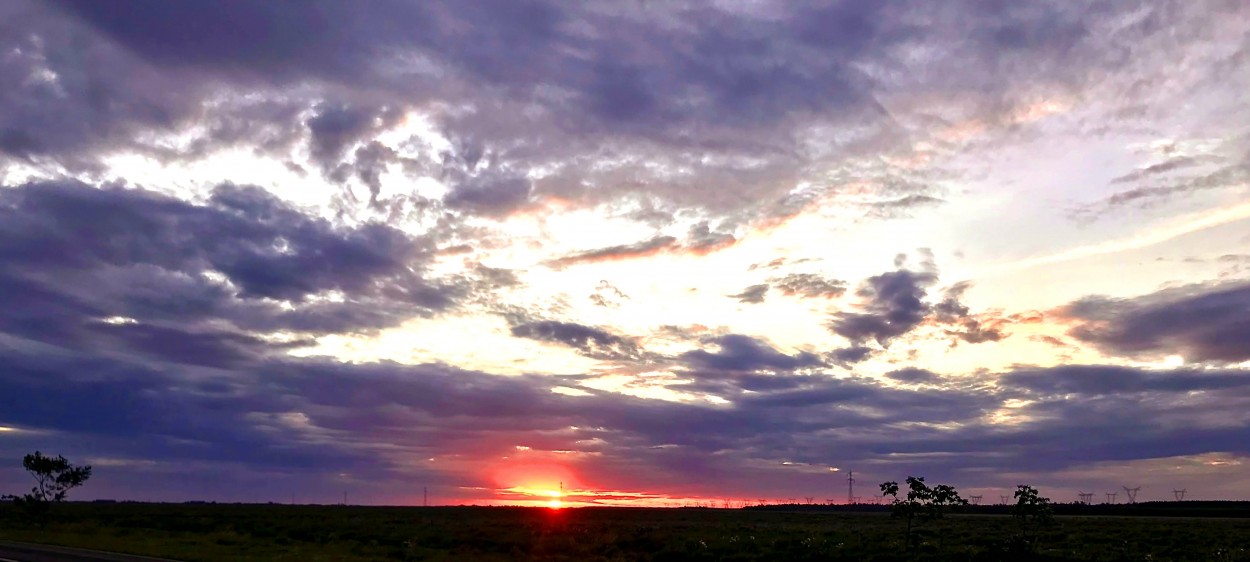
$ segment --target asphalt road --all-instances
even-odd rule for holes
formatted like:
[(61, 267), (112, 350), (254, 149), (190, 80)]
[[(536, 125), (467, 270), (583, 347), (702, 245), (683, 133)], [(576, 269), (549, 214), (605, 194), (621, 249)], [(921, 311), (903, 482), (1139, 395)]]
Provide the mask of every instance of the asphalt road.
[(138, 556), (81, 549), (5, 541), (0, 541), (0, 562), (174, 562), (169, 560)]

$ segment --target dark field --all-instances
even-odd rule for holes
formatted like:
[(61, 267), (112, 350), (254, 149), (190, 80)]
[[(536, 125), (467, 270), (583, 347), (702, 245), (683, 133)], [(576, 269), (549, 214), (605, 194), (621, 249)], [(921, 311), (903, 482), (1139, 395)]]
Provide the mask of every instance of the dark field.
[[(1250, 561), (1250, 517), (1058, 516), (1056, 525), (1041, 531), (1035, 553), (1027, 553), (1013, 537), (1020, 531), (1012, 517), (987, 513), (955, 515), (923, 526), (921, 543), (911, 554), (903, 551), (903, 523), (882, 512), (837, 512), (812, 510), (608, 509), (475, 508), (471, 507), (414, 508), (254, 505), (67, 504), (58, 506), (52, 519), (41, 527), (20, 521), (10, 506), (0, 504), (0, 539), (50, 543), (189, 560), (343, 560), (881, 560), (965, 560)], [(1217, 513), (1244, 514), (1241, 510), (1213, 510)]]

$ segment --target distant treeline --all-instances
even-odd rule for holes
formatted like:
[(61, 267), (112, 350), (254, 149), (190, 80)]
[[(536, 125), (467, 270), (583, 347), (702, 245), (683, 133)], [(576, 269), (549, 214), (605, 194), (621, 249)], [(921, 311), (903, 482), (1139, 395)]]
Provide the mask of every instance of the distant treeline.
[[(1055, 515), (1077, 516), (1081, 515), (1100, 516), (1209, 517), (1250, 518), (1250, 501), (1151, 501), (1132, 504), (1103, 504), (1057, 503), (1051, 504)], [(819, 512), (875, 512), (888, 513), (891, 506), (884, 504), (775, 504), (759, 506), (747, 506), (747, 510), (801, 512), (806, 511)], [(1011, 515), (1012, 505), (969, 505), (953, 509), (951, 513)]]

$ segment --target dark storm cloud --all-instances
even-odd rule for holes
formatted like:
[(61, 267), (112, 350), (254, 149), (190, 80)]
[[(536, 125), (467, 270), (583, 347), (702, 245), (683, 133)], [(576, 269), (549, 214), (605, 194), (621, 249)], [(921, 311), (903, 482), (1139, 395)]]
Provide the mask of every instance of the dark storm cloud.
[[(379, 142), (369, 140), (381, 131), (396, 125), (404, 113), (394, 106), (370, 107), (352, 106), (344, 104), (321, 103), (314, 109), (315, 113), (306, 120), (309, 140), (309, 152), (313, 162), (320, 166), (324, 176), (338, 183), (344, 183), (352, 174), (370, 189), (370, 205), (377, 206), (381, 185), (381, 176), (390, 162), (398, 160), (395, 151)], [(350, 150), (358, 144), (362, 144), (357, 149)]]
[(715, 352), (696, 350), (682, 354), (681, 359), (695, 369), (706, 369), (720, 371), (755, 371), (772, 369), (786, 371), (797, 369), (822, 366), (823, 362), (816, 355), (806, 352), (801, 352), (795, 355), (787, 355), (778, 351), (760, 340), (742, 335), (733, 334), (716, 337), (710, 341), (720, 348)]
[(247, 332), (289, 331), (323, 333), (374, 329), (450, 307), (463, 289), (431, 283), (422, 277), (422, 266), (432, 251), (429, 243), (375, 223), (344, 229), (305, 215), (256, 188), (220, 185), (204, 204), (193, 204), (139, 189), (110, 188), (96, 189), (73, 183), (37, 183), (0, 190), (0, 285), (13, 304), (0, 309), (0, 331), (41, 340), (105, 348), (114, 347), (194, 363), (237, 361), (269, 347)]
[(853, 364), (864, 360), (871, 356), (873, 349), (865, 346), (852, 346), (832, 351), (831, 356), (835, 362), (841, 364)]
[[(903, 175), (864, 171), (846, 161), (893, 148), (909, 150), (913, 138), (878, 98), (905, 90), (964, 100), (990, 123), (1020, 102), (1031, 85), (1076, 90), (1124, 64), (1123, 53), (1088, 31), (1087, 21), (1118, 21), (1120, 9), (1089, 12), (1055, 4), (1030, 8), (959, 1), (939, 11), (926, 3), (841, 3), (831, 6), (773, 6), (768, 15), (698, 3), (378, 2), (365, 7), (346, 1), (261, 5), (243, 2), (99, 2), (63, 0), (47, 4), (13, 4), (0, 38), (10, 56), (0, 68), (5, 83), (21, 85), (0, 96), (0, 143), (15, 157), (89, 168), (101, 153), (127, 148), (169, 157), (200, 157), (216, 147), (242, 146), (284, 156), (305, 144), (325, 177), (342, 183), (352, 178), (371, 189), (370, 203), (379, 208), (381, 170), (402, 158), (370, 143), (405, 110), (431, 111), (435, 127), (452, 142), (454, 155), (494, 150), (501, 173), (454, 182), (449, 204), (469, 213), (503, 214), (533, 196), (551, 195), (586, 205), (642, 194), (669, 210), (699, 206), (716, 218), (740, 221), (793, 214), (788, 194), (797, 182), (838, 177), (876, 187), (890, 208), (932, 203), (940, 190), (927, 170)], [(733, 234), (709, 232), (709, 237), (691, 236), (687, 249), (701, 252), (733, 243)], [(146, 133), (187, 133), (190, 149), (148, 140)], [(423, 151), (419, 173), (439, 176), (444, 155)], [(920, 69), (907, 53), (922, 45), (937, 47)], [(1159, 30), (1142, 26), (1114, 39), (1127, 44)], [(847, 130), (846, 137), (814, 139), (808, 130)]]
[[(834, 459), (873, 471), (923, 470), (926, 476), (967, 479), (968, 470), (1007, 472), (1075, 467), (1102, 461), (1143, 459), (1211, 451), (1244, 452), (1244, 426), (1229, 423), (1250, 406), (1250, 375), (1242, 370), (1149, 371), (1123, 367), (1091, 366), (1021, 369), (997, 375), (995, 386), (951, 384), (927, 370), (905, 369), (887, 375), (897, 381), (927, 384), (924, 391), (883, 386), (868, 379), (793, 372), (820, 366), (811, 354), (785, 355), (763, 342), (742, 336), (726, 336), (712, 341), (719, 349), (682, 355), (692, 381), (677, 388), (720, 394), (729, 404), (651, 400), (585, 388), (586, 396), (564, 396), (551, 390), (574, 379), (536, 376), (502, 377), (443, 365), (347, 364), (323, 358), (296, 359), (267, 356), (239, 367), (216, 363), (210, 368), (171, 362), (155, 351), (142, 358), (119, 358), (103, 352), (77, 351), (0, 336), (0, 424), (50, 432), (43, 443), (78, 451), (73, 436), (89, 436), (99, 453), (165, 464), (218, 466), (216, 478), (241, 482), (248, 472), (274, 470), (313, 475), (350, 471), (367, 480), (387, 482), (414, 478), (456, 485), (482, 485), (471, 475), (446, 473), (417, 461), (454, 452), (459, 458), (484, 460), (514, 453), (517, 444), (594, 454), (576, 458), (577, 470), (610, 480), (623, 489), (670, 489), (715, 479), (718, 490), (788, 489), (795, 477), (779, 470), (756, 472), (749, 467), (789, 460), (819, 464)], [(613, 335), (566, 324), (545, 332), (587, 346), (613, 341)], [(1020, 422), (997, 426), (986, 419), (1009, 398), (1028, 401), (1010, 410)], [(0, 450), (14, 453), (26, 443), (6, 440)], [(714, 454), (716, 461), (694, 472), (690, 469)], [(209, 472), (192, 472), (184, 479), (210, 479)], [(160, 477), (140, 466), (125, 471)], [(1168, 398), (1186, 396), (1183, 406)]]
[[(296, 82), (311, 79), (346, 85), (367, 83), (380, 90), (404, 88), (411, 101), (448, 93), (440, 83), (460, 81), (532, 95), (528, 90), (547, 83), (572, 93), (571, 111), (592, 117), (586, 128), (609, 127), (638, 133), (638, 125), (677, 129), (684, 121), (731, 117), (740, 126), (762, 123), (792, 112), (866, 103), (861, 79), (844, 61), (864, 51), (877, 37), (875, 10), (867, 7), (790, 14), (805, 27), (818, 20), (833, 29), (856, 29), (833, 40), (811, 36), (786, 49), (823, 68), (821, 73), (772, 64), (758, 52), (769, 36), (785, 31), (706, 8), (673, 7), (677, 10), (657, 10), (651, 17), (672, 16), (716, 21), (704, 33), (688, 36), (664, 31), (633, 8), (580, 10), (543, 3), (425, 4), (382, 2), (363, 10), (353, 3), (328, 1), (298, 6), (257, 6), (239, 2), (138, 3), (115, 4), (66, 0), (53, 5), (100, 32), (135, 55), (165, 69), (252, 82)], [(429, 60), (430, 74), (450, 74), (441, 80), (409, 70), (404, 57), (415, 54)], [(664, 62), (649, 55), (647, 45), (659, 46), (676, 56)], [(693, 107), (677, 105), (678, 98), (706, 100)], [(729, 62), (705, 58), (700, 52), (717, 52)], [(577, 25), (588, 23), (599, 28), (588, 34)], [(471, 24), (472, 33), (458, 32)], [(570, 56), (576, 50), (590, 56)]]
[(913, 384), (938, 382), (941, 379), (934, 373), (925, 369), (915, 368), (904, 368), (886, 373), (886, 377), (894, 381)]
[(914, 272), (905, 268), (871, 277), (866, 280), (856, 292), (857, 296), (865, 300), (864, 312), (840, 312), (835, 314), (829, 328), (834, 332), (856, 343), (871, 340), (885, 346), (893, 339), (909, 332), (921, 323), (930, 312), (932, 306), (925, 301), (927, 289), (937, 282), (937, 274), (927, 271)]
[(396, 120), (401, 115), (392, 108), (373, 108), (323, 104), (316, 108), (316, 113), (307, 120), (306, 124), (310, 133), (311, 152), (314, 158), (326, 165), (337, 163), (348, 147), (357, 142), (368, 133), (376, 131)]
[(500, 216), (516, 209), (528, 201), (531, 189), (530, 181), (523, 176), (499, 172), (487, 172), (466, 178), (459, 182), (447, 196), (445, 200), (446, 205), (454, 209), (462, 209), (486, 216)]
[(882, 347), (922, 326), (936, 327), (952, 339), (952, 346), (959, 342), (978, 343), (998, 341), (1007, 336), (1004, 328), (1011, 324), (1037, 321), (1041, 317), (1021, 314), (1007, 316), (995, 311), (973, 313), (961, 300), (964, 294), (973, 285), (967, 281), (956, 283), (942, 291), (940, 300), (932, 302), (929, 292), (938, 282), (937, 269), (930, 252), (922, 249), (921, 271), (906, 269), (907, 255), (899, 254), (894, 263), (899, 269), (869, 278), (861, 283), (855, 294), (863, 301), (858, 311), (835, 311), (829, 326), (831, 331), (846, 338), (855, 345), (833, 352), (837, 363), (853, 363), (868, 357), (872, 350), (862, 344), (875, 342)]
[(48, 438), (59, 440), (84, 435), (113, 449), (105, 454), (131, 453), (142, 459), (161, 461), (179, 460), (183, 461), (244, 462), (256, 469), (275, 467), (322, 468), (326, 466), (362, 465), (365, 460), (346, 449), (323, 450), (293, 434), (275, 435), (256, 425), (248, 415), (261, 412), (284, 413), (283, 397), (256, 397), (257, 382), (222, 375), (222, 370), (195, 370), (157, 363), (142, 364), (110, 357), (43, 348), (22, 349), (22, 344), (9, 340), (2, 355), (6, 368), (0, 379), (0, 401), (5, 422), (24, 427), (56, 432)]
[(740, 293), (729, 296), (738, 300), (743, 303), (756, 304), (764, 302), (767, 293), (769, 289), (769, 284), (759, 284), (750, 286), (745, 289)]
[(601, 329), (570, 322), (545, 320), (522, 323), (511, 327), (511, 335), (518, 337), (562, 344), (576, 349), (589, 356), (613, 359), (633, 358), (638, 356), (641, 352), (636, 343), (630, 340)]
[[(1245, 454), (1248, 433), (1240, 411), (1250, 400), (1250, 373), (1244, 370), (1193, 370), (1153, 371), (1114, 366), (1075, 365), (1041, 369), (1022, 369), (1004, 374), (998, 378), (1003, 397), (1021, 398), (1031, 401), (1013, 413), (1028, 421), (1012, 428), (981, 428), (950, 444), (953, 451), (999, 448), (1018, 456), (1012, 462), (1034, 470), (1051, 470), (1099, 462), (1159, 458), (1217, 451)], [(1031, 465), (1023, 458), (1031, 453), (1034, 457)]]
[(1081, 323), (1068, 332), (1073, 338), (1092, 344), (1105, 353), (1129, 357), (1152, 358), (1179, 355), (1192, 362), (1235, 363), (1250, 360), (1250, 306), (1250, 285), (1243, 282), (1186, 286), (1128, 299), (1118, 299), (1097, 296), (1085, 298), (1066, 307), (1060, 312)]
[(1021, 390), (1031, 395), (1052, 396), (1079, 395), (1083, 396), (1120, 395), (1151, 392), (1184, 394), (1194, 392), (1233, 390), (1246, 390), (1250, 385), (1250, 372), (1242, 370), (1210, 371), (1196, 370), (1146, 371), (1129, 367), (1111, 366), (1085, 366), (1078, 365), (1061, 368), (1026, 370), (1015, 371), (1001, 376), (998, 381), (1007, 388)]

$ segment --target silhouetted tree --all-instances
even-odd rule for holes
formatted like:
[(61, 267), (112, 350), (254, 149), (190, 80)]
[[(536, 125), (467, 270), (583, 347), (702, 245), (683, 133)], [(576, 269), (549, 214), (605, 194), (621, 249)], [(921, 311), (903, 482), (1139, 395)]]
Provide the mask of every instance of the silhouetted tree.
[(91, 477), (91, 466), (75, 466), (62, 456), (51, 457), (45, 456), (38, 451), (23, 457), (23, 466), (36, 482), (30, 493), (20, 496), (6, 495), (4, 498), (13, 500), (15, 505), (32, 516), (39, 516), (45, 514), (53, 503), (61, 502), (66, 498), (69, 490), (82, 485)]
[(1034, 541), (1029, 536), (1029, 529), (1047, 525), (1053, 522), (1053, 512), (1049, 498), (1040, 496), (1040, 492), (1030, 485), (1018, 485), (1014, 495), (1016, 502), (1012, 509), (1012, 513), (1020, 525), (1020, 540), (1031, 549)]
[(881, 484), (880, 489), (883, 495), (893, 496), (891, 511), (893, 517), (905, 519), (907, 524), (906, 531), (906, 549), (910, 550), (912, 544), (913, 528), (915, 524), (942, 518), (945, 511), (954, 506), (967, 505), (967, 501), (960, 497), (954, 487), (942, 484), (931, 487), (926, 484), (923, 477), (908, 476), (905, 481), (908, 487), (906, 498), (899, 498), (900, 486), (896, 481), (889, 481)]

